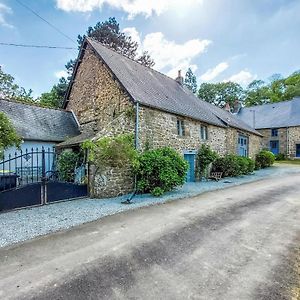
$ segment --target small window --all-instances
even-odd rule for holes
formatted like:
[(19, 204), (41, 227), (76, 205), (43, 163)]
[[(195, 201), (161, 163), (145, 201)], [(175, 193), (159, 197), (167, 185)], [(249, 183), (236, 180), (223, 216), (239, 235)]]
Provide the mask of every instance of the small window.
[(177, 119), (177, 131), (179, 136), (185, 136), (185, 125), (183, 120)]
[(273, 137), (277, 137), (278, 135), (278, 129), (277, 128), (273, 128), (272, 130), (271, 128), (271, 136)]
[(208, 138), (208, 130), (207, 126), (201, 125), (200, 129), (201, 139), (202, 140), (207, 140)]

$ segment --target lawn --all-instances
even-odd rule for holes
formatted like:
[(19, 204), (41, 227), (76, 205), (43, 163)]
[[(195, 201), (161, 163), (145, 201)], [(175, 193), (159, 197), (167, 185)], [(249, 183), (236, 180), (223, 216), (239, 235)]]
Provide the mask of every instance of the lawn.
[(288, 160), (276, 161), (276, 163), (281, 164), (287, 164), (300, 165), (300, 159), (297, 159), (293, 160)]

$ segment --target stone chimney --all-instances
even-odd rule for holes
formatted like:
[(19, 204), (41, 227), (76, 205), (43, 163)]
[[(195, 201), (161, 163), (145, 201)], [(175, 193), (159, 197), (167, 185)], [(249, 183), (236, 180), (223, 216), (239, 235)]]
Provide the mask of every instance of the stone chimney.
[(184, 80), (181, 74), (181, 70), (178, 70), (178, 75), (176, 79), (175, 80), (181, 85), (183, 85), (183, 82)]
[(242, 106), (241, 102), (237, 99), (238, 100), (235, 100), (233, 109), (233, 113), (238, 114), (240, 110), (242, 107)]
[(231, 112), (231, 108), (229, 103), (227, 102), (225, 105), (224, 110), (229, 111), (227, 112)]

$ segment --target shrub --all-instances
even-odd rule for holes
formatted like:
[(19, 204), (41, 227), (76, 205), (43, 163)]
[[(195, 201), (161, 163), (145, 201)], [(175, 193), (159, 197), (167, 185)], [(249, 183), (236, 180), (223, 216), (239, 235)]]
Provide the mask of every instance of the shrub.
[(71, 182), (74, 181), (74, 177), (75, 169), (78, 163), (79, 158), (79, 154), (71, 151), (64, 150), (58, 157), (57, 166), (57, 167), (59, 174), (59, 179), (63, 181)]
[(99, 168), (107, 166), (115, 166), (121, 167), (130, 164), (132, 164), (137, 154), (134, 148), (134, 139), (133, 135), (129, 134), (125, 134), (114, 137), (104, 137), (96, 141), (87, 141), (82, 144), (81, 148), (88, 151), (88, 157), (89, 161)]
[(221, 172), (223, 173), (223, 177), (235, 177), (237, 176), (249, 174), (253, 172), (255, 164), (254, 161), (249, 158), (245, 157), (238, 156), (236, 155), (230, 154), (223, 157), (218, 158), (213, 164), (213, 171), (217, 172)]
[(161, 148), (159, 149), (146, 151), (139, 155), (134, 166), (134, 170), (137, 176), (137, 183), (138, 191), (143, 193), (147, 193), (149, 192), (156, 196), (159, 196), (177, 186), (183, 185), (185, 181), (186, 174), (188, 167), (187, 162), (174, 150), (170, 148)]
[(282, 153), (278, 153), (280, 154), (275, 155), (275, 160), (278, 161), (285, 160), (286, 159), (286, 155)]
[(202, 144), (198, 152), (196, 162), (196, 173), (197, 177), (201, 179), (207, 173), (207, 169), (210, 164), (212, 163), (218, 158), (218, 154), (214, 151), (207, 145)]
[(256, 156), (256, 169), (269, 167), (274, 164), (275, 159), (275, 155), (271, 152), (267, 150), (261, 150)]

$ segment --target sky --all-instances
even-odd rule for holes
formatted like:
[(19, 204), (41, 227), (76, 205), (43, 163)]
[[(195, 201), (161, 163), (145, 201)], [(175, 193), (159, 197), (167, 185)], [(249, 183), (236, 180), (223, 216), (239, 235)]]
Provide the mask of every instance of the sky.
[[(122, 30), (140, 44), (139, 51), (147, 50), (156, 62), (154, 68), (174, 78), (180, 68), (184, 74), (190, 66), (197, 77), (198, 83), (211, 82), (233, 81), (245, 86), (255, 79), (268, 80), (275, 72), (287, 76), (300, 68), (300, 0), (133, 0), (0, 0), (0, 43), (7, 43), (74, 47), (74, 50), (11, 47), (0, 45), (0, 64), (5, 72), (14, 76), (17, 83), (27, 89), (31, 88), (35, 97), (49, 90), (65, 72), (65, 64), (72, 58), (76, 58), (78, 53), (76, 41), (78, 34), (84, 34), (89, 26), (93, 26), (99, 21), (103, 21), (115, 16)], [(31, 12), (25, 9), (18, 1), (28, 6), (46, 20), (59, 29), (61, 34)]]

